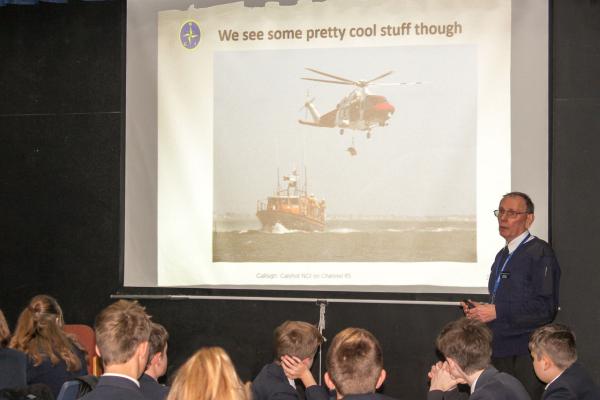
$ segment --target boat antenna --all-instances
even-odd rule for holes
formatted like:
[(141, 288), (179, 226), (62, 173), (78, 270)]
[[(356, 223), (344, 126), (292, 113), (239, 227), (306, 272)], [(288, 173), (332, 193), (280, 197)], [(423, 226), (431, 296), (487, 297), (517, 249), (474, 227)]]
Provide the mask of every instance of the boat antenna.
[(304, 165), (305, 182), (304, 191), (305, 189), (305, 195), (308, 195), (307, 173), (306, 165)]

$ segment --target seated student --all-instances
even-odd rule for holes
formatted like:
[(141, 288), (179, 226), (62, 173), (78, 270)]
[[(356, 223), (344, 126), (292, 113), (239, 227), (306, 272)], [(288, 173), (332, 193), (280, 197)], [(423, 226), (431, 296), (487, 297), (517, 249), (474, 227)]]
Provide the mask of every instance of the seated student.
[(148, 359), (148, 342), (151, 330), (151, 322), (143, 307), (136, 302), (119, 300), (101, 311), (95, 321), (95, 328), (97, 353), (102, 359), (104, 367), (104, 372), (94, 389), (82, 398), (86, 400), (141, 400), (145, 398), (140, 389), (138, 379), (145, 369)]
[[(264, 366), (252, 383), (253, 400), (301, 399), (305, 398), (309, 400), (328, 398), (325, 389), (317, 385), (310, 371), (316, 352), (323, 339), (316, 327), (306, 322), (298, 321), (286, 321), (274, 330), (274, 344), (275, 360), (271, 363)], [(299, 373), (286, 374), (281, 361), (284, 356), (288, 356), (288, 362), (296, 361), (303, 367), (294, 369)], [(304, 386), (304, 394), (303, 389), (300, 385)]]
[(23, 352), (8, 348), (7, 346), (10, 340), (10, 331), (6, 319), (1, 309), (0, 311), (0, 389), (24, 387), (26, 383), (27, 357)]
[(51, 390), (56, 398), (64, 382), (87, 374), (87, 366), (85, 350), (80, 346), (74, 338), (67, 335), (63, 330), (64, 321), (62, 309), (55, 299), (47, 295), (39, 295), (32, 298), (27, 306), (20, 314), (15, 331), (10, 343), (11, 348), (24, 352), (28, 355), (27, 374), (27, 385), (39, 383), (46, 384)]
[(326, 360), (327, 368), (325, 375), (325, 382), (330, 390), (335, 390), (338, 399), (379, 399), (383, 400), (392, 398), (374, 392), (383, 384), (386, 377), (386, 372), (383, 368), (383, 356), (379, 342), (369, 331), (359, 328), (346, 328), (335, 336), (328, 351)]
[(560, 324), (551, 324), (539, 328), (532, 334), (529, 345), (535, 372), (539, 379), (548, 384), (542, 396), (542, 400), (562, 399), (585, 400), (600, 399), (600, 389), (577, 360), (577, 354), (575, 336), (568, 327)]
[(530, 400), (529, 395), (521, 383), (514, 377), (508, 374), (499, 372), (491, 365), (492, 341), (492, 334), (489, 328), (480, 321), (464, 318), (446, 324), (436, 339), (436, 346), (446, 359), (445, 363), (439, 363), (433, 366), (429, 374), (431, 381), (427, 399), (431, 400), (460, 398), (463, 394), (458, 392), (457, 383), (469, 384), (471, 393), (468, 399), (475, 400)]
[(165, 399), (169, 391), (168, 387), (158, 383), (158, 379), (166, 373), (168, 360), (167, 355), (167, 347), (168, 333), (164, 327), (157, 323), (152, 323), (152, 328), (149, 340), (149, 360), (144, 373), (139, 380), (141, 390), (145, 397), (151, 400), (161, 400)]
[(244, 385), (239, 378), (227, 353), (221, 347), (209, 347), (201, 349), (188, 359), (184, 365), (179, 368), (168, 396), (166, 400), (251, 400), (251, 394), (249, 383)]

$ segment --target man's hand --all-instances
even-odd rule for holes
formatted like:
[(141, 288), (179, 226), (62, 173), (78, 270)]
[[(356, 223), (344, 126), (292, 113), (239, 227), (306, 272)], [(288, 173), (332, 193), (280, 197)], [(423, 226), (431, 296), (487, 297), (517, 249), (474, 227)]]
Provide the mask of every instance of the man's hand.
[(466, 310), (464, 307), (465, 315), (470, 319), (475, 319), (485, 323), (492, 321), (496, 319), (496, 312), (495, 305), (491, 304), (478, 303), (474, 303), (475, 307), (469, 309), (467, 306)]
[(317, 384), (313, 377), (307, 365), (304, 363), (297, 357), (285, 355), (281, 357), (281, 365), (283, 369), (286, 376), (290, 379), (301, 379), (306, 388)]
[(450, 374), (449, 370), (449, 366), (447, 362), (438, 362), (432, 366), (428, 375), (430, 382), (430, 391), (435, 390), (439, 390), (444, 392), (449, 391), (453, 389), (460, 383), (464, 383), (464, 381), (455, 378)]

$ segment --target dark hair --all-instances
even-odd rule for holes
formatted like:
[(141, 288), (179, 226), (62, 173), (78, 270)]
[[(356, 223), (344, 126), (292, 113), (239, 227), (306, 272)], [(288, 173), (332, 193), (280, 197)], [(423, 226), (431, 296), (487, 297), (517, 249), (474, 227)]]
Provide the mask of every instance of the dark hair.
[(68, 371), (77, 371), (81, 369), (81, 361), (74, 348), (78, 348), (83, 352), (83, 348), (63, 331), (64, 322), (62, 309), (58, 303), (53, 297), (46, 295), (39, 295), (32, 298), (27, 306), (20, 314), (15, 331), (10, 343), (10, 347), (25, 352), (33, 361), (35, 366), (40, 365), (44, 358), (48, 358), (53, 366), (62, 360), (66, 363)]
[(575, 336), (570, 328), (564, 325), (555, 323), (540, 327), (532, 335), (529, 344), (529, 349), (539, 360), (544, 352), (554, 363), (559, 369), (566, 369), (577, 360), (577, 354)]
[(357, 328), (346, 328), (335, 336), (327, 354), (327, 371), (339, 394), (346, 395), (372, 393), (376, 390), (377, 381), (383, 368), (383, 357), (380, 345), (374, 335), (365, 329)]
[(152, 322), (152, 328), (149, 339), (149, 358), (151, 359), (155, 354), (160, 353), (164, 351), (168, 341), (169, 335), (163, 325)]
[(436, 340), (436, 345), (438, 349), (445, 357), (454, 359), (463, 371), (468, 374), (484, 369), (491, 363), (492, 347), (491, 349), (492, 335), (491, 330), (483, 323), (479, 321), (465, 318), (448, 323), (440, 332)]
[(503, 199), (509, 197), (519, 197), (523, 199), (525, 203), (526, 207), (526, 212), (529, 214), (534, 214), (534, 204), (529, 195), (526, 194), (522, 192), (514, 191), (506, 194), (502, 197)]
[(323, 341), (323, 337), (315, 326), (306, 322), (300, 321), (286, 321), (274, 330), (274, 348), (277, 361), (284, 355), (294, 356), (302, 359), (309, 358), (314, 356), (318, 347)]

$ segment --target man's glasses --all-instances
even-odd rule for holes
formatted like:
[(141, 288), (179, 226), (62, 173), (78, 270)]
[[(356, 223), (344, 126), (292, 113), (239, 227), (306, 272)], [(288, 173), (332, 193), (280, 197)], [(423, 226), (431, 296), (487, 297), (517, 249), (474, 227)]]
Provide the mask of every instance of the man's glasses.
[(520, 212), (512, 210), (494, 210), (493, 212), (496, 217), (500, 217), (504, 215), (509, 218), (515, 218), (519, 215), (524, 214), (528, 214), (527, 210), (526, 212)]

